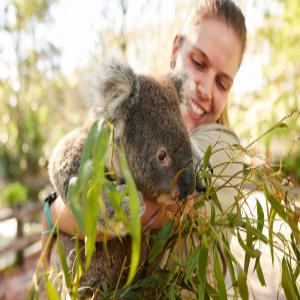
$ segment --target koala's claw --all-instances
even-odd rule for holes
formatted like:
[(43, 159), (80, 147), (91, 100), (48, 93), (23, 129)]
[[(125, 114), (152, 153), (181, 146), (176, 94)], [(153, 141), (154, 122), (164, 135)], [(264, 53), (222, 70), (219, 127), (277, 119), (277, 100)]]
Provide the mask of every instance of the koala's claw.
[[(121, 202), (121, 204), (122, 208), (125, 213), (127, 217), (131, 218), (130, 209), (130, 200), (128, 196), (126, 196)], [(138, 192), (139, 204), (139, 216), (140, 216), (144, 213), (145, 209), (143, 198), (143, 196), (141, 192)]]

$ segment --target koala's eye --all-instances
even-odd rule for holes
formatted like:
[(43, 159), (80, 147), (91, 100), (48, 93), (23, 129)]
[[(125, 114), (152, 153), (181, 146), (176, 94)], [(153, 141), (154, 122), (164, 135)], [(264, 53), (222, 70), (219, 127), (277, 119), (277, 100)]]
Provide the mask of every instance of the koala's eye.
[(160, 150), (158, 154), (158, 159), (161, 163), (162, 162), (167, 158), (167, 154), (165, 150)]
[(171, 161), (171, 159), (168, 154), (168, 153), (164, 147), (160, 147), (162, 148), (159, 148), (156, 154), (156, 160), (158, 164), (162, 167), (166, 167), (170, 165)]

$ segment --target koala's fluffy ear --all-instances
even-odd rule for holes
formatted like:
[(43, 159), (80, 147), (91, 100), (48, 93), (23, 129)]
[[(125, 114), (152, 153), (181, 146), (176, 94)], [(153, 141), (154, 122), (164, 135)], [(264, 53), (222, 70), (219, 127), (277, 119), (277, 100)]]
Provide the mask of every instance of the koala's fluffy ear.
[(170, 78), (176, 89), (181, 103), (186, 103), (191, 100), (190, 99), (191, 95), (195, 88), (195, 85), (193, 81), (190, 77), (187, 72), (183, 71), (174, 71), (170, 73)]
[(117, 112), (120, 105), (132, 95), (136, 89), (137, 81), (137, 77), (133, 70), (127, 65), (114, 61), (109, 62), (98, 66), (93, 77), (93, 84), (95, 96), (95, 101), (97, 106), (101, 106), (102, 109), (106, 118), (111, 119), (115, 119), (117, 116)]

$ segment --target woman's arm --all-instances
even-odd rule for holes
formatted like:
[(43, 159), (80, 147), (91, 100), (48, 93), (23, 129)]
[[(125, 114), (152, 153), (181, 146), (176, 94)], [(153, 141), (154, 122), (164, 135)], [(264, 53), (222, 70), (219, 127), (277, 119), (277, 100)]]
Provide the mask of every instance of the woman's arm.
[[(141, 222), (144, 229), (159, 229), (163, 227), (169, 219), (170, 217), (178, 215), (179, 210), (179, 205), (176, 201), (172, 201), (171, 204), (165, 205), (167, 204), (158, 203), (153, 200), (144, 199), (145, 211), (141, 218)], [(60, 196), (50, 205), (50, 210), (52, 221), (60, 231), (64, 232), (70, 235), (77, 235), (80, 239), (84, 240), (84, 233), (80, 229), (70, 207), (64, 203)], [(98, 241), (102, 241), (105, 239), (113, 238), (109, 236), (98, 230), (96, 240)], [(44, 216), (43, 215), (44, 220), (43, 222), (44, 230), (47, 229), (48, 225)], [(189, 200), (189, 204), (184, 207), (191, 206), (191, 200)]]
[(57, 197), (57, 198), (52, 204), (50, 207), (50, 211), (53, 224), (61, 231), (70, 235), (74, 236), (78, 236), (78, 238), (84, 240), (84, 234), (80, 229), (70, 207), (64, 203), (64, 202), (61, 197)]
[[(85, 236), (81, 230), (74, 216), (70, 207), (64, 203), (61, 197), (57, 197), (57, 199), (52, 203), (50, 207), (50, 211), (52, 222), (59, 230), (67, 234), (74, 236), (78, 236), (79, 239), (84, 240)], [(97, 241), (102, 241), (111, 237), (98, 230), (96, 238)], [(43, 214), (43, 231), (47, 230), (49, 226), (46, 220), (45, 214)]]

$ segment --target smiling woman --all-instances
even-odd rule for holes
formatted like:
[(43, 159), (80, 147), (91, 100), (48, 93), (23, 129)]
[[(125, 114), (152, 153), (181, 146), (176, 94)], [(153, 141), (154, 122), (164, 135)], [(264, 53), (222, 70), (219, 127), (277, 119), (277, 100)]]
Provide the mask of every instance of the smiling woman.
[(189, 73), (195, 84), (195, 89), (189, 106), (185, 107), (184, 116), (188, 130), (191, 131), (200, 125), (204, 124), (217, 122), (222, 124), (229, 125), (227, 114), (227, 103), (228, 95), (241, 62), (246, 44), (246, 33), (245, 20), (239, 9), (230, 1), (208, 1), (207, 6), (203, 5), (196, 10), (187, 27), (184, 34), (175, 36), (172, 53), (171, 67), (177, 69), (184, 69)]

